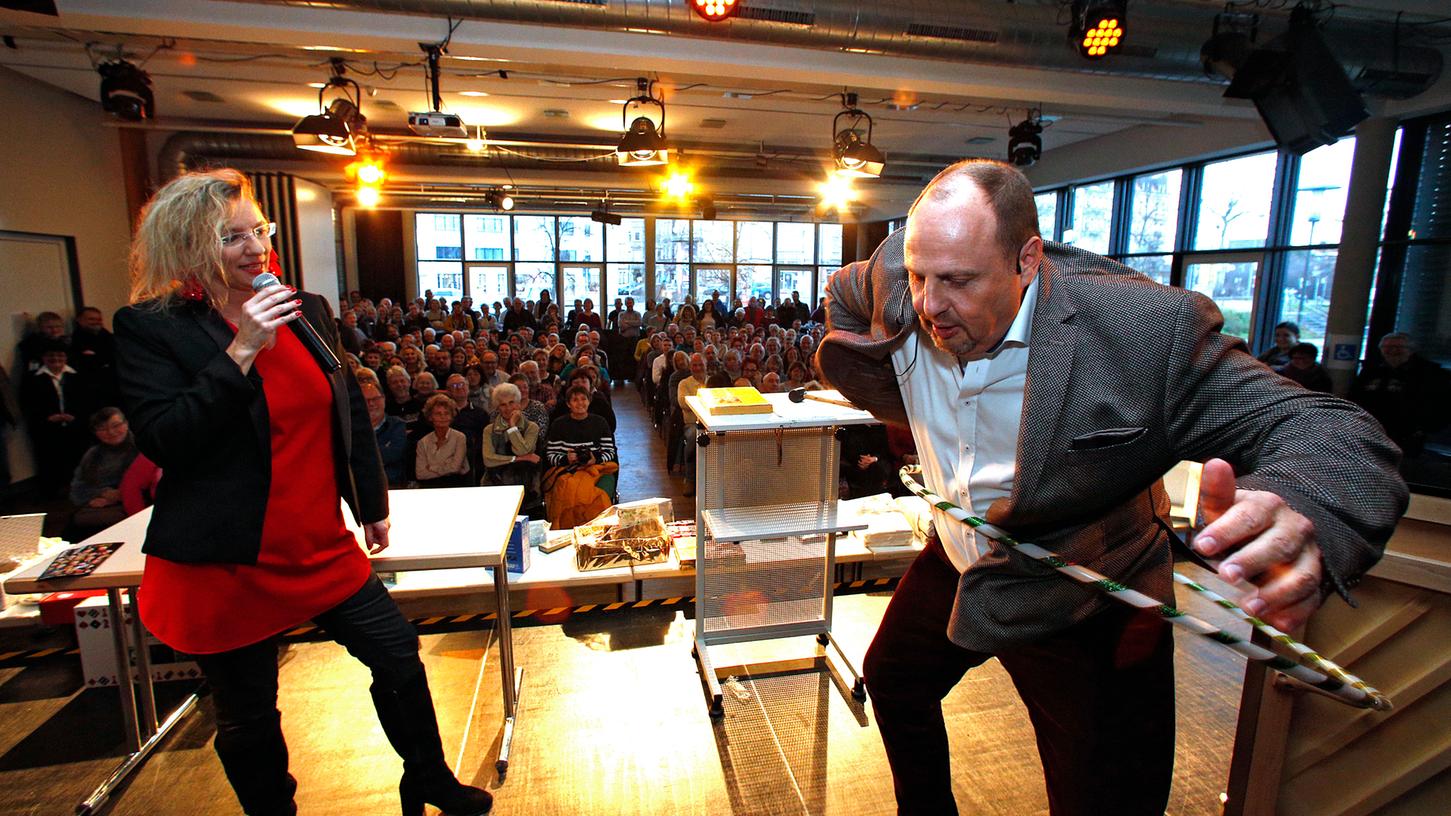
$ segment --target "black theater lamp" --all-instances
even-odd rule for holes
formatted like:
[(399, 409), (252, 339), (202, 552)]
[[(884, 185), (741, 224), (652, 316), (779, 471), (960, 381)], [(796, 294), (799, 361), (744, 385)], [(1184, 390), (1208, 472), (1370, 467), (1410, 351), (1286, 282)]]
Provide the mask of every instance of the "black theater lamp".
[[(852, 178), (878, 178), (886, 165), (884, 154), (871, 143), (873, 123), (871, 116), (857, 108), (858, 99), (856, 93), (846, 93), (843, 98), (844, 109), (833, 118), (833, 157), (837, 175)], [(859, 127), (864, 121), (866, 128), (865, 139), (861, 133)], [(847, 119), (846, 125), (842, 125), (843, 116)]]
[[(663, 101), (653, 96), (652, 90), (653, 82), (643, 78), (637, 78), (637, 95), (624, 103), (622, 111), (622, 123), (629, 121), (617, 147), (617, 161), (622, 166), (639, 167), (669, 165), (670, 161), (670, 151), (665, 135), (665, 107)], [(637, 109), (645, 106), (658, 106), (660, 123), (658, 128), (649, 116), (638, 115), (630, 122), (629, 117), (633, 107)]]
[(133, 63), (123, 59), (102, 62), (96, 69), (102, 77), (100, 95), (103, 110), (121, 119), (129, 121), (139, 121), (155, 118), (154, 99), (149, 75)]
[(1043, 130), (1040, 116), (1031, 112), (1026, 119), (1010, 128), (1008, 150), (1009, 159), (1014, 165), (1022, 167), (1030, 166), (1041, 158), (1042, 148), (1041, 134)]

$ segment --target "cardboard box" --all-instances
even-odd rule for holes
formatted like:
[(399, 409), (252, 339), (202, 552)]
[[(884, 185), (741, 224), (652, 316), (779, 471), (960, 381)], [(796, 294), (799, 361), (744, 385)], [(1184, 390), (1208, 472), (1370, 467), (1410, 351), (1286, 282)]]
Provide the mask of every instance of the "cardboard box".
[(529, 538), (529, 525), (530, 521), (527, 516), (521, 515), (516, 517), (506, 552), (506, 562), (507, 570), (510, 575), (521, 575), (529, 569), (531, 549)]
[[(118, 681), (115, 669), (115, 654), (109, 607), (104, 596), (84, 600), (74, 608), (74, 618), (85, 683), (88, 688), (114, 686)], [(201, 679), (202, 674), (195, 663), (180, 656), (148, 633), (147, 638), (153, 682), (161, 682), (179, 680)], [(128, 601), (125, 612), (126, 624), (129, 627), (132, 612)], [(137, 679), (133, 668), (133, 680)]]

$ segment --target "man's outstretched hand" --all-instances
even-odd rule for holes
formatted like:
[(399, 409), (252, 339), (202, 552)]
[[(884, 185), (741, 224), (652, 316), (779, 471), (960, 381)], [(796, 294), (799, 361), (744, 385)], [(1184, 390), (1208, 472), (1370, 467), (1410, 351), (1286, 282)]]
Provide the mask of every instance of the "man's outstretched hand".
[(1220, 458), (1205, 462), (1200, 484), (1199, 508), (1206, 524), (1193, 539), (1194, 550), (1205, 557), (1224, 559), (1217, 569), (1220, 577), (1247, 590), (1239, 603), (1246, 611), (1287, 632), (1300, 627), (1321, 604), (1322, 563), (1312, 521), (1290, 508), (1278, 495), (1266, 491), (1237, 490), (1231, 465)]

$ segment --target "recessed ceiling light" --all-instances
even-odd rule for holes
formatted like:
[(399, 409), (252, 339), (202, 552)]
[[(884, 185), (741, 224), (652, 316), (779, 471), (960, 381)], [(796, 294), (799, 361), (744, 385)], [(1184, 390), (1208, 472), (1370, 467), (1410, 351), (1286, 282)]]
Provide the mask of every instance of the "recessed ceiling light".
[(314, 45), (312, 46), (302, 46), (303, 50), (323, 52), (367, 53), (364, 49), (359, 49), (333, 46), (329, 45)]
[(183, 95), (197, 102), (210, 103), (222, 103), (226, 100), (212, 92), (201, 90), (184, 90)]
[(328, 86), (327, 84), (322, 82), (312, 82), (307, 84), (308, 87), (316, 89), (322, 89)]
[(620, 105), (627, 104), (629, 100), (621, 98), (622, 99), (614, 99), (606, 100), (611, 104)]
[(541, 112), (547, 118), (569, 118), (569, 111), (562, 109), (546, 109)]
[(699, 126), (704, 129), (721, 129), (725, 127), (727, 123), (725, 119), (711, 118), (701, 119)]
[(512, 62), (512, 59), (500, 58), (496, 58), (472, 56), (458, 56), (450, 55), (451, 58), (463, 61), (490, 62), (498, 62), (503, 63)]
[(470, 91), (463, 91), (458, 93), (462, 96), (469, 97), (486, 97), (490, 95), (486, 92), (469, 90)]
[(995, 139), (989, 136), (975, 136), (967, 139), (966, 143), (970, 145), (980, 145), (992, 143)]

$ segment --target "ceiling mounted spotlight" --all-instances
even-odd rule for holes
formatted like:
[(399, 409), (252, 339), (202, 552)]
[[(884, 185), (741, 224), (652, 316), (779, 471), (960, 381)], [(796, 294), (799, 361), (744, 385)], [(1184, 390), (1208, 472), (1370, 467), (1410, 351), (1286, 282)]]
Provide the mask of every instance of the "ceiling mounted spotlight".
[(1079, 53), (1086, 58), (1096, 60), (1120, 50), (1127, 24), (1126, 15), (1127, 0), (1073, 0), (1069, 36)]
[(489, 193), (488, 198), (489, 205), (497, 209), (504, 211), (512, 211), (515, 207), (516, 202), (510, 194), (501, 190), (496, 190)]
[(1030, 111), (1026, 119), (1010, 128), (1008, 152), (1009, 159), (1014, 165), (1022, 167), (1030, 166), (1041, 158), (1042, 148), (1041, 134), (1043, 130), (1040, 110)]
[(1236, 73), (1248, 60), (1257, 37), (1258, 14), (1226, 11), (1215, 16), (1211, 37), (1201, 47), (1201, 62), (1206, 76), (1233, 80)]
[[(366, 131), (366, 119), (360, 111), (361, 89), (356, 82), (343, 76), (345, 69), (341, 59), (333, 59), (333, 74), (319, 92), (319, 113), (303, 117), (294, 127), (292, 132), (295, 145), (301, 149), (338, 155), (356, 155), (357, 141)], [(327, 106), (323, 105), (324, 96), (335, 87), (340, 93)]]
[[(843, 94), (844, 110), (838, 113), (833, 119), (833, 155), (838, 175), (853, 178), (875, 178), (880, 176), (884, 168), (885, 160), (884, 154), (871, 143), (873, 121), (869, 115), (857, 108), (858, 96), (854, 93)], [(864, 120), (866, 125), (865, 139), (860, 132), (859, 126)], [(843, 117), (847, 118), (845, 126), (841, 125)]]
[[(670, 161), (669, 148), (665, 135), (665, 106), (663, 101), (653, 95), (653, 81), (642, 78), (637, 79), (637, 95), (624, 103), (622, 110), (622, 123), (626, 127), (617, 149), (617, 160), (620, 165), (634, 167), (668, 165)], [(658, 108), (659, 126), (648, 116), (641, 115), (644, 106), (654, 106)], [(631, 108), (636, 108), (636, 116), (630, 120)]]
[(96, 69), (102, 78), (100, 96), (103, 110), (121, 119), (129, 121), (139, 121), (154, 118), (154, 99), (149, 75), (136, 65), (124, 59), (119, 58), (101, 63)]
[(709, 22), (719, 22), (736, 15), (741, 5), (735, 0), (688, 0), (689, 4), (696, 14)]
[(607, 198), (601, 200), (596, 208), (590, 212), (590, 217), (592, 221), (609, 225), (622, 225), (622, 216), (609, 212), (609, 203)]

